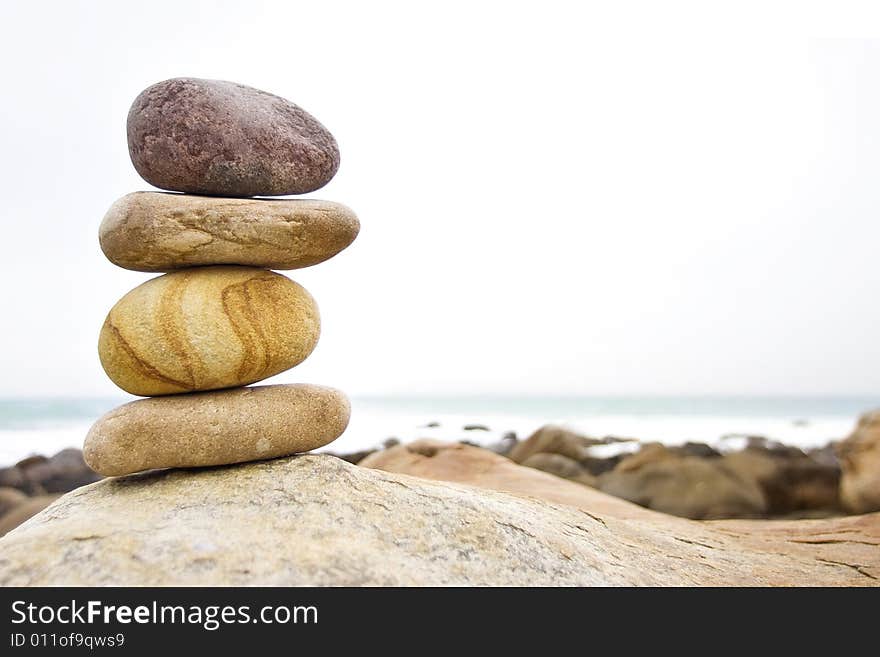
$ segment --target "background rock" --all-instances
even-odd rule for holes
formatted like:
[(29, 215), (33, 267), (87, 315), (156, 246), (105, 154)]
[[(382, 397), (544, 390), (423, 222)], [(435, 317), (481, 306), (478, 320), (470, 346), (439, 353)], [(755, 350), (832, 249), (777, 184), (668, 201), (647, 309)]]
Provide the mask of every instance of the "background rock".
[(789, 448), (785, 450), (771, 450), (750, 446), (743, 450), (724, 455), (721, 461), (724, 467), (743, 478), (755, 481), (762, 490), (767, 505), (766, 512), (770, 515), (781, 515), (804, 511), (824, 511), (830, 513), (840, 512), (839, 493), (840, 469), (837, 465), (820, 462), (797, 448)]
[(755, 481), (744, 477), (725, 467), (720, 459), (685, 456), (663, 447), (644, 450), (624, 460), (612, 471), (600, 476), (597, 485), (602, 491), (633, 502), (648, 508), (678, 516), (695, 519), (758, 517), (765, 515), (767, 506), (763, 493)]
[(0, 518), (17, 506), (29, 498), (27, 495), (16, 488), (8, 487), (0, 487)]
[(880, 510), (880, 410), (876, 410), (862, 416), (852, 434), (836, 446), (841, 465), (842, 473), (840, 490), (841, 500), (847, 509), (854, 513), (863, 513)]
[(596, 486), (596, 478), (585, 469), (580, 463), (560, 454), (542, 452), (531, 455), (521, 464), (525, 467), (534, 468), (562, 478), (572, 480), (584, 485)]
[(32, 497), (27, 497), (22, 501), (10, 509), (0, 517), (0, 537), (1, 537), (44, 509), (57, 499), (59, 495), (39, 495)]
[(581, 435), (567, 429), (552, 425), (547, 425), (539, 429), (528, 438), (514, 446), (508, 457), (516, 463), (521, 463), (534, 454), (541, 453), (553, 453), (562, 455), (578, 462), (589, 456), (588, 448), (593, 445), (600, 444), (602, 441)]
[(45, 493), (64, 493), (102, 478), (86, 465), (80, 450), (72, 448), (67, 448), (50, 457), (40, 456), (29, 457), (10, 467), (0, 469), (0, 486), (13, 487), (29, 495), (35, 495)]

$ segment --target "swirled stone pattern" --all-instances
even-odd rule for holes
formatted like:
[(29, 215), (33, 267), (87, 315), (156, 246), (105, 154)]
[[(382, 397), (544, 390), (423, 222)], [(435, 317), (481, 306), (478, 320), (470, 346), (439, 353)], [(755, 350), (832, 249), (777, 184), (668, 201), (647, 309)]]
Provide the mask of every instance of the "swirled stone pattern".
[(121, 388), (134, 395), (151, 396), (225, 388), (253, 383), (282, 372), (302, 362), (316, 346), (320, 330), (319, 312), (311, 295), (298, 284), (279, 274), (262, 269), (234, 266), (216, 266), (189, 269), (170, 273), (150, 280), (127, 293), (110, 311), (100, 332), (98, 349), (101, 362), (109, 378)]

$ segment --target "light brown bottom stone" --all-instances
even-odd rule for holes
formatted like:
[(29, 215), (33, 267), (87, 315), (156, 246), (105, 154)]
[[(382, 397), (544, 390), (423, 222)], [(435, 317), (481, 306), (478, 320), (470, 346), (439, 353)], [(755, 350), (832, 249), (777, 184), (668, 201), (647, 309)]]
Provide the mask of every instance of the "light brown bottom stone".
[(114, 476), (161, 468), (210, 466), (268, 459), (316, 449), (333, 441), (343, 433), (350, 418), (350, 406), (345, 394), (331, 388), (305, 384), (258, 386), (137, 400), (114, 409), (99, 419), (85, 436), (84, 457), (89, 466), (101, 475)]

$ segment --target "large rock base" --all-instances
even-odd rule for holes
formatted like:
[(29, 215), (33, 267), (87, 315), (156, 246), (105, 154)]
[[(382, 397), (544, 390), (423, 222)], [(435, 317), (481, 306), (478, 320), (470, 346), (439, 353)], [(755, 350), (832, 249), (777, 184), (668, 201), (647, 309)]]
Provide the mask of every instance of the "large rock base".
[[(846, 530), (853, 549), (846, 559), (822, 558), (823, 527), (813, 525), (815, 543), (793, 540), (790, 530), (776, 537), (739, 526), (721, 526), (638, 512), (627, 518), (576, 508), (489, 490), (361, 468), (329, 456), (303, 456), (203, 470), (158, 472), (101, 481), (70, 493), (0, 540), (0, 585), (802, 585), (863, 585), (880, 583), (878, 516), (864, 516)], [(628, 504), (616, 499), (609, 509), (623, 509)]]

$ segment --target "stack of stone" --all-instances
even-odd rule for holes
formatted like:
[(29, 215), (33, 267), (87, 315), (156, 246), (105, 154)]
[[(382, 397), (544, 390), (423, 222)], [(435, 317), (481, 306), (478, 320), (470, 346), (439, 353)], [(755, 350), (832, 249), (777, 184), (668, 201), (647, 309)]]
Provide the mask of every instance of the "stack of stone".
[(209, 466), (272, 458), (314, 449), (335, 440), (347, 427), (350, 410), (347, 398), (335, 389), (302, 384), (243, 387), (294, 367), (308, 357), (318, 341), (320, 322), (316, 302), (303, 287), (274, 271), (307, 267), (336, 255), (354, 240), (360, 227), (356, 216), (345, 206), (327, 201), (250, 198), (308, 193), (325, 185), (338, 170), (339, 154), (335, 139), (318, 121), (297, 106), (277, 96), (231, 82), (182, 78), (158, 83), (143, 91), (132, 104), (127, 125), (130, 156), (140, 176), (157, 187), (179, 193), (137, 192), (123, 197), (110, 208), (100, 227), (100, 246), (110, 261), (129, 270), (166, 273), (131, 290), (110, 310), (99, 336), (99, 356), (107, 375), (124, 391), (149, 398), (125, 404), (99, 419), (86, 437), (83, 455), (91, 468), (103, 475), (121, 475), (154, 468)]

